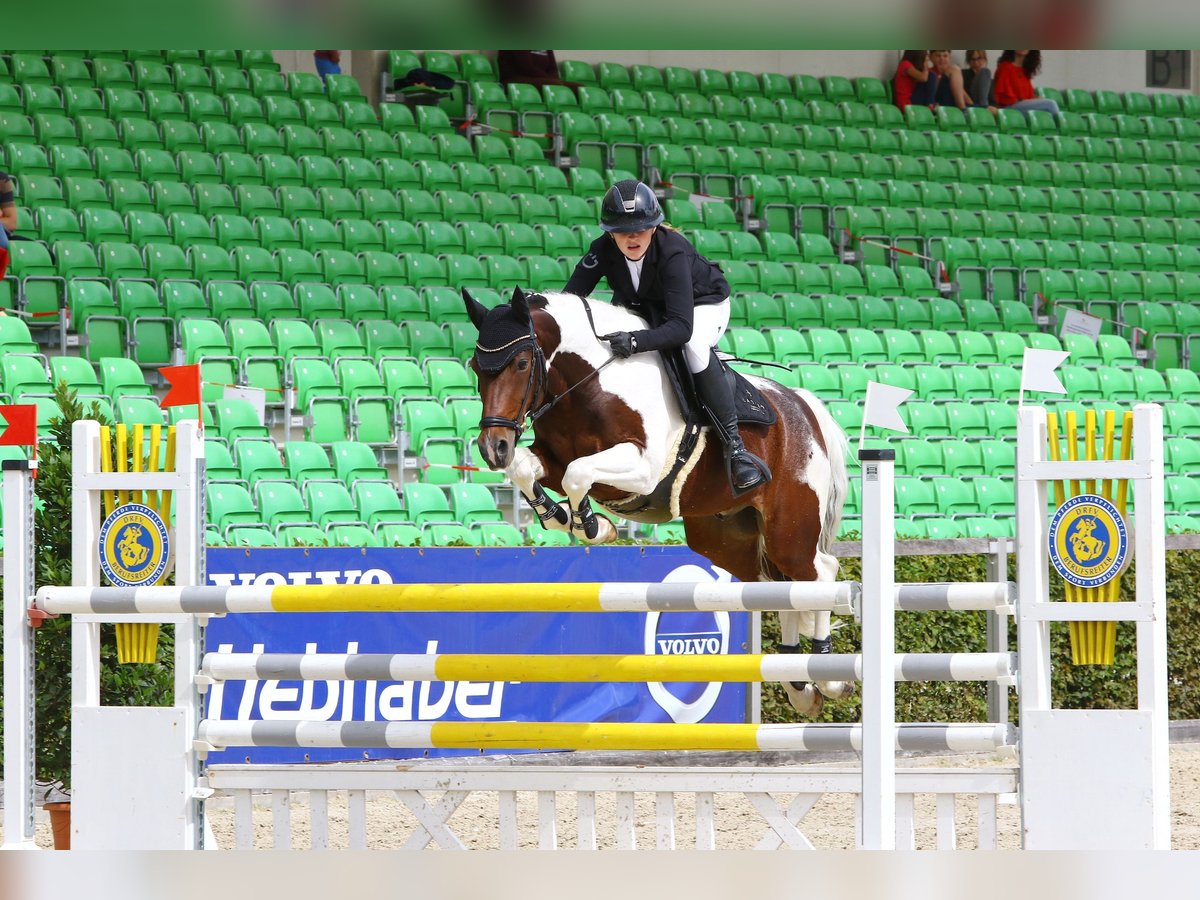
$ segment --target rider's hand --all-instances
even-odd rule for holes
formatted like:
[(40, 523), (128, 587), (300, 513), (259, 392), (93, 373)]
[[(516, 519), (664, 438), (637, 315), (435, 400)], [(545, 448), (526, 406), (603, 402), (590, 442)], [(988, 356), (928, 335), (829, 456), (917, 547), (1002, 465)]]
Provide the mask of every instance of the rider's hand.
[(600, 337), (609, 343), (613, 356), (622, 359), (627, 358), (637, 351), (637, 345), (636, 338), (630, 332), (614, 332)]

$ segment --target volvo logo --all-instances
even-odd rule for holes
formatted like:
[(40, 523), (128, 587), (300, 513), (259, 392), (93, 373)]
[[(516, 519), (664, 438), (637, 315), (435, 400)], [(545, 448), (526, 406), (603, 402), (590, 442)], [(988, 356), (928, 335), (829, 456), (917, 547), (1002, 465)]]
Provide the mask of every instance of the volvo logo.
[[(645, 653), (649, 655), (726, 654), (729, 650), (731, 620), (728, 612), (675, 612), (669, 613), (649, 612), (646, 617), (644, 637)], [(720, 696), (724, 682), (708, 683), (691, 699), (678, 696), (663, 682), (648, 682), (647, 687), (653, 699), (676, 724), (691, 724), (700, 722), (712, 711)], [(674, 569), (663, 579), (663, 583), (693, 583), (705, 581), (730, 582), (731, 574), (714, 566), (712, 572), (696, 565), (686, 565)], [(680, 691), (685, 685), (674, 685)]]

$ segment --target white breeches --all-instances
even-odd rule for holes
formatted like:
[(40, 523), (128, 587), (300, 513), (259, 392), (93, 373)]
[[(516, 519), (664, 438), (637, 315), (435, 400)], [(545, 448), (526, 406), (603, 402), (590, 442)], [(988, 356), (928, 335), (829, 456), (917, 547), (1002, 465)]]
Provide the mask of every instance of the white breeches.
[(709, 364), (711, 348), (715, 347), (728, 326), (731, 308), (731, 301), (727, 298), (720, 303), (699, 305), (694, 308), (692, 336), (683, 348), (689, 370), (693, 374), (703, 371)]

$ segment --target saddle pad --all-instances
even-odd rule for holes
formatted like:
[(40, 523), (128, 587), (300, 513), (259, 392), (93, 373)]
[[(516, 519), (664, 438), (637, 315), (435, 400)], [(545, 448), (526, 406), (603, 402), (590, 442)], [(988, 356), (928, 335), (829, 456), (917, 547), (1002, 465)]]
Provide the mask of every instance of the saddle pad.
[(735, 382), (734, 386), (735, 406), (739, 423), (747, 424), (772, 425), (776, 422), (777, 416), (773, 408), (768, 404), (760, 391), (740, 373), (734, 370)]

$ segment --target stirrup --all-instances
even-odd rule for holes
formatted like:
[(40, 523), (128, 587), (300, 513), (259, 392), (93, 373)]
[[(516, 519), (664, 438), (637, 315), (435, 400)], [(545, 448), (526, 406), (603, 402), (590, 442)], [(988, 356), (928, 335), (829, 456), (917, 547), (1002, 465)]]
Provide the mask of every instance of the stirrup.
[[(735, 497), (756, 489), (770, 483), (772, 475), (766, 463), (754, 454), (743, 448), (740, 452), (726, 454), (726, 465), (728, 478), (731, 489)], [(749, 484), (741, 487), (733, 478), (733, 466), (735, 458), (752, 466), (756, 471), (759, 477)]]

